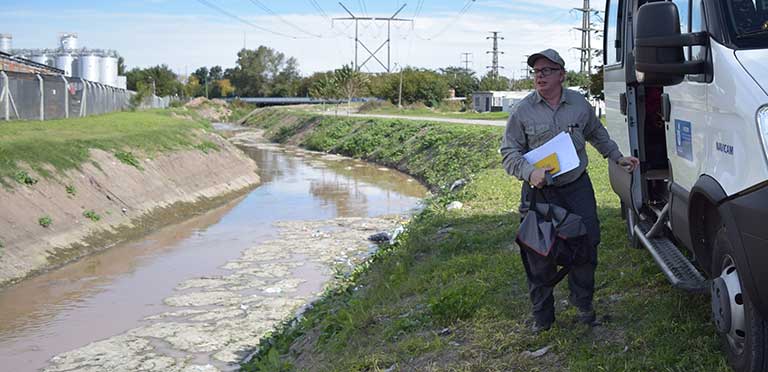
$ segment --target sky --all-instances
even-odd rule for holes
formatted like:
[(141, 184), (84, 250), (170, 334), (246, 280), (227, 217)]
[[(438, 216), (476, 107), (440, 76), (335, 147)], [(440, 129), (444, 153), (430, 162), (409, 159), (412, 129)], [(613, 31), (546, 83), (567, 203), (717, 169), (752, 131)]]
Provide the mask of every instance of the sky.
[[(13, 48), (54, 48), (58, 46), (58, 35), (64, 32), (77, 33), (80, 47), (115, 50), (123, 57), (128, 68), (165, 64), (178, 73), (187, 74), (202, 66), (235, 67), (238, 51), (245, 47), (251, 49), (264, 45), (297, 59), (302, 75), (334, 69), (355, 60), (355, 25), (353, 21), (331, 19), (351, 17), (335, 0), (108, 0), (102, 1), (0, 0), (0, 33), (13, 35)], [(390, 68), (396, 72), (400, 65), (435, 69), (465, 65), (463, 53), (470, 53), (468, 66), (479, 75), (485, 74), (491, 64), (491, 31), (499, 31), (504, 40), (499, 40), (501, 74), (511, 78), (520, 77), (526, 56), (546, 48), (556, 49), (563, 57), (569, 70), (579, 70), (579, 52), (573, 48), (581, 45), (581, 33), (573, 28), (581, 26), (581, 13), (571, 9), (583, 5), (583, 0), (341, 0), (342, 4), (356, 17), (388, 18), (404, 5), (397, 17), (412, 21), (391, 22)], [(382, 46), (376, 55), (383, 64), (387, 64), (386, 46), (387, 22), (360, 20), (358, 24), (358, 35), (362, 44), (372, 52)], [(358, 49), (358, 60), (363, 71), (381, 72), (385, 69), (374, 58), (362, 65), (369, 55), (361, 44)], [(604, 1), (592, 0), (592, 7), (603, 11)], [(601, 39), (593, 38), (592, 47), (601, 47)]]

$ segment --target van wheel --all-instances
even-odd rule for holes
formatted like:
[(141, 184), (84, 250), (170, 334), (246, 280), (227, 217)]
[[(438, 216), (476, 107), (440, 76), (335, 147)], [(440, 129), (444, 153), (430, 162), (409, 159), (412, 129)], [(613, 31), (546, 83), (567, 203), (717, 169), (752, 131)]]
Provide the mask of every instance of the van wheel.
[(634, 210), (626, 205), (624, 202), (621, 202), (622, 216), (625, 220), (625, 226), (626, 230), (627, 238), (630, 243), (630, 247), (637, 249), (642, 249), (639, 239), (634, 233), (634, 228), (638, 221), (638, 217)]
[(742, 290), (739, 268), (734, 258), (733, 248), (727, 237), (727, 231), (725, 227), (721, 227), (716, 234), (712, 267), (712, 275), (720, 275), (712, 279), (711, 291), (712, 313), (717, 330), (720, 334), (726, 351), (729, 363), (735, 372), (768, 372), (768, 323), (753, 305), (747, 292)]

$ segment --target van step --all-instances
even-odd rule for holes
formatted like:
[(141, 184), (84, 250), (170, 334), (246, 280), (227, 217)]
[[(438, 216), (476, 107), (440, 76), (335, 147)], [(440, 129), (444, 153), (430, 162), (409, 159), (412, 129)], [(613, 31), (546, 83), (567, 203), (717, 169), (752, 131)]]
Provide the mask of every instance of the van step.
[(649, 251), (660, 268), (674, 287), (688, 291), (695, 292), (702, 292), (707, 288), (705, 279), (689, 260), (680, 251), (668, 238), (662, 237), (648, 238), (646, 235), (651, 228), (651, 224), (645, 221), (636, 225), (634, 231), (642, 245)]

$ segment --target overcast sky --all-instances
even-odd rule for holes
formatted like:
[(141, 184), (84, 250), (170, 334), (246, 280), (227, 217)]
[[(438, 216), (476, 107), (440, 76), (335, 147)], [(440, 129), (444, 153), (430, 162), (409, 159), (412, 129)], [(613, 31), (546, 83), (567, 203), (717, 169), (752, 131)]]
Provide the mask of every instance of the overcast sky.
[[(221, 65), (226, 68), (235, 66), (237, 51), (245, 46), (250, 49), (265, 45), (296, 58), (303, 75), (332, 69), (354, 60), (354, 23), (350, 21), (331, 21), (336, 17), (349, 17), (337, 0), (137, 0), (95, 1), (75, 0), (63, 1), (41, 0), (19, 1), (5, 0), (0, 15), (0, 32), (13, 35), (13, 48), (56, 48), (58, 35), (63, 32), (78, 33), (80, 47), (117, 50), (124, 57), (129, 68), (166, 64), (179, 73), (191, 72), (201, 66)], [(463, 65), (462, 53), (470, 53), (470, 68), (483, 75), (491, 63), (489, 31), (500, 31), (499, 49), (505, 53), (500, 56), (501, 74), (509, 77), (520, 76), (525, 55), (550, 47), (559, 51), (564, 58), (568, 69), (579, 70), (579, 52), (571, 48), (580, 46), (581, 34), (572, 28), (581, 26), (581, 13), (570, 9), (582, 6), (582, 0), (416, 0), (409, 2), (398, 16), (414, 22), (392, 22), (391, 63), (430, 68)], [(406, 2), (395, 0), (342, 0), (343, 4), (357, 17), (389, 17)], [(386, 40), (386, 22), (359, 21), (359, 38), (372, 52)], [(380, 72), (384, 69), (373, 58), (363, 67), (363, 71)], [(386, 46), (376, 56), (386, 65)], [(359, 63), (368, 58), (367, 52), (360, 46)], [(593, 1), (592, 7), (603, 11), (604, 1)], [(601, 41), (593, 40), (593, 46), (598, 47)]]

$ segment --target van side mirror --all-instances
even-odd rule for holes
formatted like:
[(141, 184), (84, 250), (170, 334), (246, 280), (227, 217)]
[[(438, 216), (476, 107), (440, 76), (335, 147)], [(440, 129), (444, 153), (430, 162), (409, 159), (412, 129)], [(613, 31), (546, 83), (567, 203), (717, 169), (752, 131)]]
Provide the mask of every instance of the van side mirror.
[(679, 84), (687, 74), (700, 74), (706, 72), (706, 63), (702, 61), (685, 61), (684, 46), (701, 45), (707, 45), (709, 38), (706, 32), (681, 34), (678, 9), (674, 2), (649, 2), (641, 6), (637, 13), (637, 20), (635, 34), (635, 62), (638, 81), (647, 85), (654, 85), (667, 86)]

